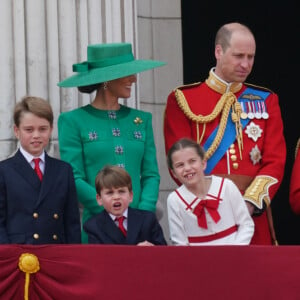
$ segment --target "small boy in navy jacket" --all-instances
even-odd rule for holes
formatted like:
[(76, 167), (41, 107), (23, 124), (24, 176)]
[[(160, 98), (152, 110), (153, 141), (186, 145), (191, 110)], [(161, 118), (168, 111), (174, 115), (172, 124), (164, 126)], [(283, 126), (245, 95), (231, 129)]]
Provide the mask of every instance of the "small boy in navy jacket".
[(120, 167), (116, 166), (106, 166), (96, 175), (95, 184), (97, 193), (96, 197), (99, 205), (103, 205), (104, 210), (84, 223), (83, 228), (88, 235), (88, 242), (94, 244), (116, 244), (139, 245), (149, 246), (152, 245), (167, 245), (164, 237), (162, 229), (154, 213), (149, 211), (128, 207), (133, 198), (132, 183), (131, 178), (127, 171)]
[(72, 168), (68, 163), (49, 156), (45, 151), (50, 139), (53, 128), (53, 111), (48, 101), (38, 97), (27, 96), (17, 103), (14, 110), (14, 134), (19, 141), (20, 146), (15, 155), (0, 162), (0, 244), (70, 244), (81, 243), (80, 217), (75, 185)]

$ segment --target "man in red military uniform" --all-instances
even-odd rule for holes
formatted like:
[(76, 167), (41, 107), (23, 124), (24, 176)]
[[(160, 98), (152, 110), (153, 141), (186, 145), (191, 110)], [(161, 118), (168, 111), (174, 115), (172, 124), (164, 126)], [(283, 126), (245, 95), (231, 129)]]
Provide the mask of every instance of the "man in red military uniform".
[(255, 231), (251, 244), (271, 245), (277, 243), (273, 227), (271, 209), (270, 204), (282, 181), (286, 157), (286, 147), (283, 132), (283, 124), (277, 94), (267, 89), (244, 83), (251, 71), (253, 66), (256, 48), (255, 38), (249, 28), (239, 23), (230, 23), (224, 25), (218, 30), (215, 41), (215, 47), (216, 67), (211, 69), (205, 82), (188, 85), (177, 88), (170, 93), (167, 102), (164, 119), (164, 135), (166, 153), (174, 142), (183, 137), (190, 137), (202, 145), (206, 151), (207, 166), (206, 174), (214, 174), (232, 179), (240, 189), (255, 223)]

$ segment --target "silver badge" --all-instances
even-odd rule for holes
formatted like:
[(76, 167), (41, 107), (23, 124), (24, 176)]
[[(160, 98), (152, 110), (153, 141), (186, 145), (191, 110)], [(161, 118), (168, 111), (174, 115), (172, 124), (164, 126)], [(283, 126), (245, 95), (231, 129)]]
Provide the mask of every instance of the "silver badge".
[(253, 139), (254, 142), (256, 142), (261, 135), (263, 130), (257, 125), (252, 121), (246, 128), (245, 132), (248, 136), (248, 137)]
[(262, 158), (261, 153), (257, 145), (254, 146), (256, 147), (253, 147), (250, 153), (250, 157), (252, 162), (253, 162), (253, 165), (255, 165), (260, 162), (261, 158)]

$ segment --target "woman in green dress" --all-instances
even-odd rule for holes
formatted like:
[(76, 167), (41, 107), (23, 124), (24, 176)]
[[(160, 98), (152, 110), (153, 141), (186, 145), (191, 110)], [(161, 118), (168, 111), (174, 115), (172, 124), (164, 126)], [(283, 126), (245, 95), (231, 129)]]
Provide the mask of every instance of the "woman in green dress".
[[(88, 105), (66, 112), (61, 113), (58, 120), (58, 130), (59, 146), (61, 159), (69, 162), (72, 166), (75, 179), (78, 198), (83, 207), (82, 224), (92, 216), (102, 211), (96, 200), (95, 179), (97, 173), (105, 164), (117, 165), (126, 169), (132, 178), (134, 198), (130, 206), (136, 208), (147, 210), (155, 212), (158, 198), (160, 178), (158, 168), (152, 124), (152, 117), (151, 113), (127, 107), (119, 103), (119, 99), (130, 98), (132, 86), (136, 81), (136, 73), (152, 69), (166, 64), (159, 61), (135, 59), (132, 53), (131, 44), (125, 43), (112, 43), (110, 44), (101, 44), (89, 45), (87, 49), (88, 61), (72, 65), (76, 74), (58, 83), (59, 87), (78, 87), (79, 92), (88, 93), (96, 92), (94, 100)], [(87, 236), (82, 230), (82, 243), (87, 243)]]

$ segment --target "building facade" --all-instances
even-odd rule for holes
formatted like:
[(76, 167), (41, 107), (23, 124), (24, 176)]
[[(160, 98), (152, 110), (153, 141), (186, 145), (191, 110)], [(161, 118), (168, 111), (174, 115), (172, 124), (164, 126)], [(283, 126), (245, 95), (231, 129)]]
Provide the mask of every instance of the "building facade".
[(14, 153), (18, 145), (13, 132), (13, 107), (25, 95), (39, 96), (45, 98), (51, 103), (55, 115), (53, 135), (48, 151), (51, 156), (59, 157), (59, 152), (57, 134), (57, 118), (62, 111), (67, 111), (91, 102), (89, 95), (79, 94), (76, 88), (63, 89), (57, 87), (57, 83), (64, 78), (72, 74), (72, 64), (78, 62), (86, 60), (86, 45), (96, 43), (123, 42), (132, 42), (134, 54), (137, 58), (161, 60), (167, 62), (166, 66), (139, 74), (137, 83), (131, 98), (122, 102), (127, 105), (151, 112), (153, 116), (153, 124), (161, 179), (159, 200), (157, 206), (157, 214), (168, 241), (168, 231), (166, 209), (166, 199), (168, 194), (175, 186), (168, 172), (165, 159), (163, 133), (163, 114), (167, 96), (172, 89), (183, 83), (181, 24), (181, 5), (180, 0), (75, 0), (1, 0), (0, 5), (0, 37), (2, 41), (0, 60), (0, 160), (5, 159)]

